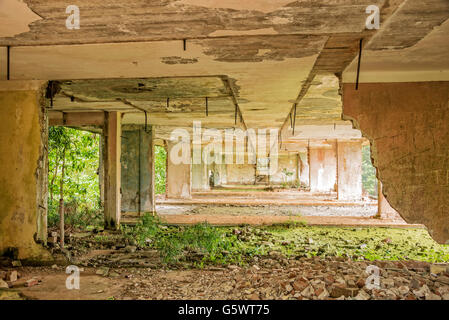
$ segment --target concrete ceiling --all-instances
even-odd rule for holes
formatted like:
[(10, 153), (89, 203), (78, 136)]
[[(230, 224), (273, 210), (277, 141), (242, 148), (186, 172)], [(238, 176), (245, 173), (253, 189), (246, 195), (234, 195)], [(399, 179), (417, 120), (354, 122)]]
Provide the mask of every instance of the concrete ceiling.
[(2, 22), (0, 26), (0, 37), (12, 37), (16, 35), (30, 31), (29, 24), (42, 18), (33, 12), (24, 2), (15, 0), (2, 0), (0, 3), (0, 21)]
[[(14, 37), (1, 39), (0, 45), (26, 45), (118, 42), (205, 38), (228, 35), (269, 34), (285, 35), (290, 34), (330, 34), (363, 32), (366, 17), (365, 8), (369, 5), (383, 6), (385, 0), (297, 0), (248, 0), (244, 1), (198, 0), (154, 0), (150, 1), (134, 0), (125, 1), (113, 0), (97, 1), (79, 0), (74, 3), (58, 0), (24, 0), (31, 10), (42, 18), (29, 26), (31, 31)], [(68, 30), (65, 25), (65, 20), (69, 16), (65, 11), (68, 4), (76, 4), (80, 10), (80, 30)], [(394, 10), (397, 0), (390, 0), (386, 10)], [(10, 16), (23, 16), (23, 12), (9, 11)], [(16, 3), (21, 1), (8, 0)]]
[[(378, 32), (364, 48), (362, 53), (361, 68), (359, 82), (399, 82), (422, 81), (449, 81), (449, 0), (424, 0), (422, 1), (408, 1), (385, 23), (385, 27)], [(343, 73), (343, 82), (350, 83), (355, 82), (358, 62), (354, 60)]]
[[(125, 112), (124, 123), (144, 123), (143, 110), (149, 111), (149, 122), (161, 128), (188, 127), (194, 119), (204, 121), (205, 126), (225, 128), (234, 126), (234, 109), (236, 104), (244, 122), (248, 128), (279, 128), (288, 139), (293, 136), (291, 115), (296, 104), (295, 134), (294, 140), (324, 133), (309, 126), (324, 125), (330, 128), (349, 125), (341, 120), (340, 75), (345, 82), (353, 82), (360, 38), (364, 39), (361, 81), (388, 81), (378, 72), (427, 72), (434, 78), (446, 77), (449, 63), (447, 57), (449, 4), (448, 0), (316, 0), (250, 0), (246, 1), (192, 0), (119, 1), (111, 0), (96, 2), (81, 0), (76, 3), (80, 9), (80, 30), (70, 30), (65, 27), (67, 2), (63, 1), (26, 0), (27, 8), (18, 0), (5, 0), (3, 15), (15, 23), (0, 24), (0, 78), (5, 79), (6, 46), (10, 46), (10, 79), (74, 80), (79, 79), (115, 79), (95, 82), (65, 82), (63, 89), (54, 99), (54, 107), (67, 112), (85, 110), (119, 110)], [(381, 7), (381, 30), (365, 30), (366, 9), (369, 4)], [(210, 116), (205, 118), (205, 96), (210, 96)], [(353, 138), (357, 134), (349, 130), (347, 134)], [(170, 98), (170, 107), (166, 106), (166, 98)]]
[[(207, 46), (211, 40), (194, 40), (187, 42), (187, 50), (183, 51), (183, 41), (168, 41), (75, 45), (47, 46), (24, 46), (11, 48), (11, 79), (47, 79), (51, 80), (116, 78), (183, 77), (225, 76), (231, 79), (232, 87), (246, 123), (248, 127), (280, 127), (291, 108), (291, 101), (296, 98), (298, 90), (306, 79), (316, 60), (320, 47), (325, 43), (325, 37), (295, 35), (293, 36), (283, 36), (285, 43), (296, 43), (298, 47), (297, 57), (280, 58), (271, 58), (269, 52), (257, 49), (252, 53), (257, 61), (249, 61), (249, 50), (243, 50), (240, 55), (234, 54), (236, 61), (230, 62), (225, 57), (228, 49), (215, 53), (213, 48)], [(268, 43), (281, 43), (277, 37), (267, 36), (256, 36), (246, 40), (247, 46), (251, 43), (264, 46)], [(167, 57), (176, 57), (171, 60), (192, 61), (187, 63), (167, 63)], [(311, 55), (311, 49), (306, 47), (313, 42), (316, 54)], [(283, 52), (280, 47), (277, 52)]]

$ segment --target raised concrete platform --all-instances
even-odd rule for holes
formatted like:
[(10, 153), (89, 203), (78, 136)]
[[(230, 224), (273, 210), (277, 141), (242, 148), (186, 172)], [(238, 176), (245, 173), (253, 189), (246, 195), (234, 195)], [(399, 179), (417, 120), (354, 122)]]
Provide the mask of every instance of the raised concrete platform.
[(377, 206), (377, 202), (372, 201), (370, 202), (357, 201), (359, 202), (349, 201), (345, 201), (330, 199), (271, 199), (263, 197), (263, 199), (239, 198), (226, 195), (226, 197), (221, 199), (211, 198), (174, 199), (160, 199), (155, 202), (158, 204), (164, 204), (166, 205), (171, 204), (175, 205), (184, 204), (198, 205), (203, 204), (212, 204), (247, 205), (287, 205), (310, 206)]
[[(245, 224), (254, 225), (269, 225), (283, 223), (287, 223), (293, 221), (304, 222), (308, 225), (327, 226), (364, 227), (384, 227), (407, 228), (422, 228), (425, 226), (418, 224), (408, 224), (402, 220), (382, 219), (358, 217), (335, 217), (307, 216), (303, 217), (293, 216), (256, 216), (208, 215), (186, 215), (180, 214), (178, 215), (159, 215), (163, 222), (170, 224), (194, 224), (206, 222), (212, 225), (223, 226), (229, 226)], [(129, 213), (122, 216), (122, 223), (129, 224), (135, 223), (138, 215)]]
[(214, 189), (209, 191), (202, 191), (192, 192), (192, 199), (168, 199), (162, 195), (156, 196), (156, 203), (162, 205), (178, 205), (182, 204), (189, 205), (213, 204), (218, 205), (242, 205), (246, 206), (257, 205), (275, 205), (320, 206), (377, 206), (377, 200), (370, 199), (366, 199), (358, 201), (338, 200), (336, 192), (323, 193), (319, 192), (301, 191), (294, 189), (281, 189), (273, 191), (267, 191), (256, 186), (248, 186), (248, 190), (240, 186), (238, 188), (230, 187)]

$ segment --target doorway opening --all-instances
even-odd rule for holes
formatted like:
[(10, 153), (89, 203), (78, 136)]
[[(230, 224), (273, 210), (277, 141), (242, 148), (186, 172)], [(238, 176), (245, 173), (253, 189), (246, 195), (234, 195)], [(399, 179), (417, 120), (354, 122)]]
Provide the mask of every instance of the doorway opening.
[(103, 210), (101, 201), (100, 174), (100, 134), (62, 126), (49, 127), (48, 152), (48, 225), (51, 230), (59, 225), (61, 212), (63, 212), (66, 227), (78, 228), (101, 224), (103, 220)]

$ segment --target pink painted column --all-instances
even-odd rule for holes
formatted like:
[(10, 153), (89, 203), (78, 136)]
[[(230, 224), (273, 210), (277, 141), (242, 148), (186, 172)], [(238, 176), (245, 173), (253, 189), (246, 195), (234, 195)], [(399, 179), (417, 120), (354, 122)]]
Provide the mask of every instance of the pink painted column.
[(361, 200), (362, 196), (362, 143), (359, 139), (355, 141), (337, 141), (337, 184), (338, 200), (350, 200), (354, 201)]

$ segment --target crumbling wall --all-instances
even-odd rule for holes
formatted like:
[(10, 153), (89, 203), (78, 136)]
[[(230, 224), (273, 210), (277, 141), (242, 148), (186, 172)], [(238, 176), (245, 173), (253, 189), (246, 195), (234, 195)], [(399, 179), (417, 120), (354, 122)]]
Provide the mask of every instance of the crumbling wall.
[(227, 184), (232, 184), (249, 185), (255, 183), (255, 165), (251, 164), (227, 164)]
[(382, 182), (384, 195), (392, 207), (409, 223), (421, 223), (426, 225), (432, 237), (440, 243), (449, 243), (449, 147), (448, 143), (449, 131), (449, 82), (416, 82), (414, 83), (364, 83), (359, 85), (359, 89), (355, 91), (354, 84), (343, 84), (343, 118), (352, 120), (355, 127), (361, 130), (371, 143), (371, 153), (378, 177)]
[(377, 217), (381, 219), (402, 220), (400, 216), (397, 212), (398, 211), (394, 210), (388, 202), (383, 194), (382, 189), (382, 183), (378, 181), (378, 208)]
[(210, 165), (209, 166), (210, 171), (211, 169), (213, 175), (214, 187), (225, 185), (227, 184), (226, 169), (226, 165), (223, 159), (223, 163), (217, 164), (215, 162)]
[(44, 83), (31, 81), (12, 81), (6, 84), (4, 82), (0, 83), (0, 111), (2, 115), (2, 124), (0, 128), (0, 161), (1, 165), (0, 176), (0, 255), (7, 255), (15, 259), (50, 260), (52, 256), (42, 247), (36, 243), (36, 238), (45, 241), (46, 225), (46, 189), (41, 189), (46, 180), (46, 169), (45, 142), (47, 132), (45, 122), (44, 109), (41, 104), (42, 94), (41, 88)]
[[(278, 165), (276, 173), (270, 176), (270, 182), (275, 184), (288, 183), (292, 183), (297, 180), (298, 160), (297, 154), (290, 153), (286, 154), (279, 155), (278, 160)], [(291, 175), (287, 175), (283, 172), (285, 168), (287, 172), (292, 173)]]

